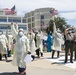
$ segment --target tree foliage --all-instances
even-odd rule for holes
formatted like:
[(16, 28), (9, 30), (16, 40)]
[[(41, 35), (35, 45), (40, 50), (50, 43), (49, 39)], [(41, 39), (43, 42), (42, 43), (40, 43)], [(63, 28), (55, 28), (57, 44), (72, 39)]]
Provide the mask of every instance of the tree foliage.
[(54, 18), (54, 20), (51, 19), (49, 22), (49, 27), (47, 29), (48, 34), (50, 30), (51, 31), (53, 32), (53, 26), (55, 22), (56, 27), (59, 28), (63, 33), (65, 29), (71, 26), (69, 25), (68, 25), (65, 19), (60, 17), (56, 17), (58, 18)]

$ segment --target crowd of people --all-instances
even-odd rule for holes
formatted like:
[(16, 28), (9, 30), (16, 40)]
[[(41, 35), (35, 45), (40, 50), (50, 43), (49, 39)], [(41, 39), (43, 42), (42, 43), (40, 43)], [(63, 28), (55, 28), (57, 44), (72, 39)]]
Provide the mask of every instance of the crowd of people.
[(0, 60), (2, 60), (2, 56), (4, 56), (6, 61), (8, 60), (7, 57), (11, 57), (11, 50), (13, 53), (13, 57), (12, 64), (18, 67), (19, 73), (19, 75), (24, 74), (22, 73), (26, 74), (26, 62), (24, 60), (27, 54), (31, 54), (32, 59), (34, 60), (32, 60), (33, 62), (36, 57), (36, 54), (38, 58), (43, 57), (43, 51), (45, 46), (47, 50), (47, 52), (52, 52), (52, 56), (51, 57), (53, 60), (55, 52), (57, 52), (57, 58), (61, 57), (60, 56), (60, 51), (62, 51), (62, 46), (66, 47), (64, 48), (65, 54), (65, 61), (63, 62), (67, 63), (68, 59), (68, 55), (70, 52), (70, 63), (73, 63), (73, 52), (75, 53), (74, 56), (75, 58), (74, 59), (76, 60), (76, 45), (75, 47), (76, 43), (76, 32), (75, 28), (69, 28), (65, 29), (65, 31), (63, 34), (58, 27), (57, 29), (55, 24), (54, 23), (53, 32), (52, 34), (51, 30), (47, 35), (46, 41), (44, 38), (43, 40), (44, 36), (44, 35), (42, 31), (40, 30), (35, 29), (37, 30), (35, 30), (31, 29), (33, 30), (29, 30), (27, 34), (24, 34), (24, 30), (22, 28), (18, 29), (18, 25), (17, 23), (15, 24), (16, 23), (11, 23), (11, 28), (10, 32), (9, 30), (6, 31), (6, 35), (5, 33), (4, 35), (2, 30), (0, 30)]

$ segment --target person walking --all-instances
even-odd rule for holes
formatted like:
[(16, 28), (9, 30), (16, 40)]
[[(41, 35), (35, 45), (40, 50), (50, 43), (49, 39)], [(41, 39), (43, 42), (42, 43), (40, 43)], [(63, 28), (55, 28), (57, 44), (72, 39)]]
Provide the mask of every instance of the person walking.
[[(26, 74), (26, 62), (24, 60), (27, 54), (31, 54), (30, 53), (29, 41), (28, 38), (24, 35), (24, 31), (21, 27), (18, 32), (17, 30), (16, 30), (14, 26), (14, 23), (11, 23), (11, 28), (12, 34), (16, 41), (15, 45), (13, 58), (12, 63), (13, 65), (18, 66), (19, 74), (19, 75)], [(18, 25), (15, 26), (18, 28)]]

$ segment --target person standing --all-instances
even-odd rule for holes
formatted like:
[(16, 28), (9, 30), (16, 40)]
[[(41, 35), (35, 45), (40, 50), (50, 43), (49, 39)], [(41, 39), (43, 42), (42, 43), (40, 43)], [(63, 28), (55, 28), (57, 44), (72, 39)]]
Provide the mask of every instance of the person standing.
[(54, 22), (54, 27), (53, 36), (53, 40), (52, 51), (53, 49), (52, 54), (52, 59), (54, 56), (56, 50), (57, 52), (57, 57), (59, 58), (60, 51), (63, 51), (61, 50), (62, 48), (61, 47), (64, 42), (64, 41), (60, 32), (62, 32), (58, 29), (57, 31), (56, 26)]
[(42, 42), (41, 33), (38, 32), (36, 35), (36, 44), (37, 48), (36, 53), (38, 56), (39, 58), (41, 53), (41, 56), (43, 56), (43, 46)]
[(48, 35), (47, 42), (47, 52), (51, 52), (51, 48), (53, 41), (52, 35), (51, 31)]
[(8, 42), (6, 36), (4, 35), (2, 30), (0, 30), (0, 60), (2, 60), (2, 55), (6, 56), (5, 57), (6, 62), (7, 60), (7, 52)]
[(70, 63), (73, 63), (73, 49), (74, 37), (73, 33), (69, 32), (72, 30), (69, 28), (65, 30), (65, 35), (64, 33), (65, 41), (65, 63), (67, 63), (68, 59), (68, 54), (70, 49)]
[(35, 35), (33, 31), (30, 31), (27, 36), (29, 40), (30, 49), (31, 53), (31, 57), (32, 57), (34, 61), (35, 58), (35, 50), (36, 50), (34, 38), (35, 38)]
[(8, 30), (6, 31), (6, 35), (8, 42), (8, 49), (7, 47), (8, 53), (8, 57), (11, 57), (11, 53), (13, 41), (13, 36), (12, 36), (10, 31)]
[[(17, 30), (16, 30), (13, 23), (11, 23), (11, 28), (12, 34), (16, 41), (15, 45), (13, 58), (12, 63), (13, 65), (18, 66), (19, 74), (19, 75), (26, 74), (26, 64), (24, 60), (27, 54), (31, 54), (30, 53), (29, 41), (28, 38), (24, 35), (24, 31), (21, 27), (18, 32)], [(19, 25), (16, 25), (17, 29), (18, 27), (17, 26)]]
[(76, 60), (76, 32), (74, 32), (74, 41), (73, 45), (74, 57), (75, 62)]

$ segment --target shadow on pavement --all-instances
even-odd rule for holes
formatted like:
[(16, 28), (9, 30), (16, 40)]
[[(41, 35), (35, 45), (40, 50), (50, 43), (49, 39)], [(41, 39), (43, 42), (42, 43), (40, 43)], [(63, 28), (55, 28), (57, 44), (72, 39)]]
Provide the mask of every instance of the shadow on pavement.
[(62, 62), (54, 62), (51, 64), (55, 64), (62, 65), (66, 63)]
[(14, 72), (9, 73), (5, 72), (6, 73), (0, 73), (0, 75), (18, 75), (18, 73)]
[(12, 62), (12, 60), (8, 60), (5, 62)]

